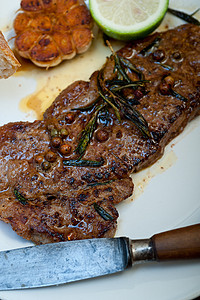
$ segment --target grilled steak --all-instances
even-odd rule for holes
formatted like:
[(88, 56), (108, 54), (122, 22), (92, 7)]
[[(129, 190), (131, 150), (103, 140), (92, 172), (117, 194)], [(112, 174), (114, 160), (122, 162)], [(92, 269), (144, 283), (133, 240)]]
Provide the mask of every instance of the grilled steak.
[[(63, 157), (57, 153), (51, 142), (47, 123), (42, 121), (36, 121), (33, 123), (24, 122), (12, 123), (5, 125), (0, 128), (0, 146), (1, 167), (0, 184), (1, 193), (0, 202), (0, 212), (1, 220), (11, 224), (13, 229), (21, 236), (38, 244), (43, 243), (86, 238), (114, 236), (116, 228), (116, 221), (118, 214), (113, 204), (120, 202), (131, 195), (133, 187), (132, 181), (129, 177), (122, 179), (114, 175), (112, 176), (112, 180), (103, 178), (101, 172), (95, 169), (97, 181), (90, 180), (90, 168), (80, 168), (72, 167), (66, 168), (63, 164)], [(106, 176), (106, 167), (104, 167)]]
[(59, 95), (45, 113), (43, 121), (11, 123), (0, 127), (0, 159), (1, 169), (0, 186), (1, 190), (0, 203), (0, 219), (10, 224), (18, 234), (37, 243), (43, 243), (76, 239), (114, 236), (118, 214), (114, 205), (130, 196), (133, 190), (133, 185), (130, 174), (148, 166), (153, 163), (162, 155), (165, 145), (173, 138), (181, 132), (189, 121), (199, 114), (200, 100), (200, 43), (200, 30), (198, 26), (192, 25), (184, 25), (166, 32), (153, 34), (145, 39), (133, 42), (108, 58), (103, 68), (92, 75), (89, 82), (79, 81), (72, 84)]

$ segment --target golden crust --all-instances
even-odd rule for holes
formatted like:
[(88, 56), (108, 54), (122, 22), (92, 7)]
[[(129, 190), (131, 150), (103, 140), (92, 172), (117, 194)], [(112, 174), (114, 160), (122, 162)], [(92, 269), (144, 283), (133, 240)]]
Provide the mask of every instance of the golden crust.
[(23, 57), (29, 59), (38, 66), (46, 68), (56, 66), (62, 61), (68, 59), (72, 59), (77, 54), (87, 51), (91, 44), (93, 36), (92, 32), (93, 22), (91, 15), (83, 0), (21, 0), (21, 11), (15, 18), (13, 26), (16, 33), (15, 44), (16, 51)]
[(0, 78), (7, 78), (14, 74), (16, 71), (20, 66), (20, 64), (14, 55), (8, 44), (3, 35), (1, 31), (0, 32)]

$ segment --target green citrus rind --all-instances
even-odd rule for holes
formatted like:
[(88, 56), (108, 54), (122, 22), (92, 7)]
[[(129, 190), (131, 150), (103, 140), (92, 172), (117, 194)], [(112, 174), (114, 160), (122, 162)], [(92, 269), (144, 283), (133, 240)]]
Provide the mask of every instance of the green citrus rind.
[(105, 21), (101, 19), (97, 13), (95, 11), (94, 5), (93, 5), (95, 1), (93, 0), (89, 0), (89, 6), (91, 14), (96, 23), (101, 29), (104, 33), (110, 37), (118, 40), (127, 41), (133, 40), (137, 39), (142, 38), (153, 32), (161, 23), (167, 11), (169, 3), (169, 0), (166, 0), (159, 15), (151, 22), (147, 24), (143, 25), (142, 21), (139, 26), (132, 26), (131, 29), (123, 30), (116, 29), (116, 28), (109, 25)]

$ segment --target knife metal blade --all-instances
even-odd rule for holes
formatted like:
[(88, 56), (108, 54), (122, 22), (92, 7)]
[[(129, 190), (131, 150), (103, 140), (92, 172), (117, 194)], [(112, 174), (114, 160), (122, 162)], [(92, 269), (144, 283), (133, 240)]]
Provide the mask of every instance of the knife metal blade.
[(72, 241), (28, 247), (4, 251), (0, 251), (0, 290), (6, 290), (32, 288), (63, 284), (74, 281), (106, 275), (123, 271), (131, 266), (136, 262), (152, 260), (157, 260), (193, 258), (200, 258), (200, 224), (199, 224), (154, 235), (151, 239), (138, 240), (132, 240), (127, 237), (94, 239), (77, 241)]
[(47, 286), (75, 281), (83, 279), (95, 277), (107, 274), (119, 272), (127, 268), (130, 263), (130, 256), (126, 239), (122, 238), (114, 238), (112, 239), (98, 239), (75, 241), (71, 241), (52, 244), (48, 244), (17, 249), (0, 252), (0, 290), (28, 288)]

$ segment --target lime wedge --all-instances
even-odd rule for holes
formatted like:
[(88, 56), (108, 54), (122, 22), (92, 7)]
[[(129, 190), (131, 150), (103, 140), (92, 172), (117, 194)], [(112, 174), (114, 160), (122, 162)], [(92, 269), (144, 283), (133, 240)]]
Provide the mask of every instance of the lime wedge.
[(146, 36), (157, 28), (163, 19), (168, 8), (169, 0), (104, 0), (89, 0), (89, 7), (93, 18), (100, 28), (109, 36), (116, 39), (123, 40), (128, 40), (137, 39)]

